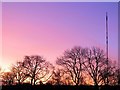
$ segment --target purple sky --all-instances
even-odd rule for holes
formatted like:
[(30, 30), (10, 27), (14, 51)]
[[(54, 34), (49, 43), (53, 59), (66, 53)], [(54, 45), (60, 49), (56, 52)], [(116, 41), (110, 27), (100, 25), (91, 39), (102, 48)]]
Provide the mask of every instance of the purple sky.
[(71, 48), (75, 46), (89, 47), (96, 46), (101, 48), (105, 50), (105, 15), (107, 10), (109, 17), (109, 55), (111, 59), (116, 60), (117, 60), (118, 54), (118, 14), (118, 10), (117, 3), (92, 3), (94, 2), (89, 3), (85, 3), (81, 2), (77, 3), (69, 3), (71, 2), (65, 3), (41, 3), (43, 2), (37, 3), (28, 3), (19, 3), (15, 2), (17, 3), (3, 3), (2, 6), (2, 50), (2, 62), (0, 66), (8, 67), (9, 65), (13, 64), (17, 61), (18, 61), (22, 60), (25, 55), (41, 55), (47, 60), (53, 63), (55, 62), (56, 58), (57, 57), (63, 54), (64, 50)]

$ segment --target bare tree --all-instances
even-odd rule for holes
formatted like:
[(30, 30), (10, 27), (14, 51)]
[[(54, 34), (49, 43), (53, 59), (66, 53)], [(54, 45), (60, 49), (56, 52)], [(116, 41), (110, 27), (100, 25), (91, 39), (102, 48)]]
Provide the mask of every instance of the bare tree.
[[(105, 66), (103, 70), (101, 70), (100, 74), (102, 78), (103, 84), (106, 85), (116, 85), (117, 81), (116, 73), (117, 69), (115, 63), (113, 63), (113, 61), (109, 59), (107, 63), (108, 65), (106, 67)], [(108, 82), (107, 80), (108, 77)]]
[(104, 79), (106, 79), (108, 74), (107, 73), (105, 70), (107, 70), (105, 68), (107, 67), (107, 63), (104, 52), (99, 48), (94, 47), (91, 49), (87, 49), (89, 48), (84, 49), (84, 56), (85, 54), (84, 59), (84, 64), (83, 62), (86, 71), (93, 81), (95, 86), (98, 88), (98, 85), (102, 82), (103, 78), (101, 73), (104, 71), (104, 77), (105, 75)]
[(58, 85), (62, 85), (63, 83), (62, 78), (64, 74), (65, 73), (63, 69), (61, 69), (57, 68), (59, 69), (55, 69), (52, 76), (51, 81), (52, 79), (52, 84)]
[(2, 75), (2, 84), (5, 85), (13, 85), (14, 83), (14, 77), (15, 77), (13, 73), (11, 72), (4, 72)]
[(64, 85), (74, 85), (74, 83), (70, 75), (68, 74), (70, 73), (65, 72), (64, 76), (62, 77), (62, 81)]
[[(50, 63), (45, 61), (42, 57), (37, 55), (32, 55), (34, 56), (25, 56), (23, 63), (23, 67), (26, 69), (24, 69), (26, 72), (26, 76), (30, 78), (31, 85), (35, 85), (39, 79), (40, 82), (42, 78), (43, 80), (43, 78), (47, 80), (49, 79), (50, 75), (49, 73), (50, 73), (50, 72), (49, 68), (50, 70), (50, 66), (52, 70), (52, 64), (50, 64)], [(48, 74), (49, 74), (49, 76), (47, 76)]]
[(114, 78), (116, 82), (116, 85), (120, 85), (120, 68), (118, 66), (114, 72)]
[(17, 62), (16, 64), (12, 66), (11, 71), (12, 73), (13, 71), (13, 73), (15, 77), (14, 77), (17, 84), (22, 84), (26, 79), (27, 78), (25, 74), (26, 73), (23, 66), (22, 67), (23, 62)]
[(117, 76), (118, 82), (117, 80), (119, 86), (120, 84), (120, 68), (118, 68), (117, 71)]
[(70, 75), (72, 79), (75, 84), (76, 85), (80, 85), (82, 83), (83, 79), (82, 75), (83, 67), (83, 63), (82, 65), (83, 61), (83, 58), (84, 60), (83, 55), (83, 49), (80, 47), (75, 47), (70, 50), (66, 50), (64, 53), (64, 55), (59, 58), (58, 57), (56, 62), (57, 64), (62, 66), (62, 68), (63, 66), (65, 70), (66, 69), (69, 74)]
[(48, 82), (45, 84), (58, 85), (73, 85), (73, 82), (70, 76), (64, 69), (60, 68), (55, 68), (53, 72), (52, 76)]

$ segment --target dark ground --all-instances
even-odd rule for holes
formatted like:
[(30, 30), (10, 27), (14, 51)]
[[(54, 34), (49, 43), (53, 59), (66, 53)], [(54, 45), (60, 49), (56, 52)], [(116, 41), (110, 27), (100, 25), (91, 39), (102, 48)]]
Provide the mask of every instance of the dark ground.
[[(52, 85), (38, 85), (34, 86), (28, 85), (15, 85), (11, 86), (2, 86), (2, 90), (98, 90), (93, 86), (66, 86)], [(99, 90), (120, 90), (120, 86), (101, 86)]]

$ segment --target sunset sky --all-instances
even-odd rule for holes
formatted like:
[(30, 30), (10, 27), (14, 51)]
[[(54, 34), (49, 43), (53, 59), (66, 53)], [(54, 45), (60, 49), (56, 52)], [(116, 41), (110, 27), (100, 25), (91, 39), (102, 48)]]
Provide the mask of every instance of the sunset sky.
[(56, 58), (62, 55), (64, 51), (64, 50), (72, 48), (75, 46), (89, 47), (96, 46), (101, 48), (105, 51), (105, 16), (106, 12), (108, 12), (109, 22), (109, 57), (114, 60), (117, 60), (118, 56), (118, 7), (118, 3), (113, 2), (109, 3), (95, 3), (93, 2), (89, 3), (77, 2), (75, 3), (71, 2), (47, 3), (40, 2), (34, 3), (27, 2), (25, 3), (21, 3), (15, 2), (17, 3), (2, 3), (2, 55), (1, 59), (0, 64), (3, 68), (9, 68), (10, 65), (15, 63), (17, 61), (23, 60), (24, 55), (42, 55), (46, 60), (52, 62), (50, 63), (55, 63)]

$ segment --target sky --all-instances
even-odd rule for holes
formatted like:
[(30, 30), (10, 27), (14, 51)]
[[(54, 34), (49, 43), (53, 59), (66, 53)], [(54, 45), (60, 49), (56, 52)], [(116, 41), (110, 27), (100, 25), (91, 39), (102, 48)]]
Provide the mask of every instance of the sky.
[(51, 2), (47, 3), (41, 2), (27, 2), (25, 3), (21, 2), (16, 2), (12, 3), (8, 2), (4, 2), (3, 4), (2, 2), (2, 55), (1, 59), (0, 64), (4, 69), (7, 69), (13, 64), (17, 61), (23, 60), (24, 55), (40, 55), (44, 57), (47, 61), (49, 61), (54, 64), (57, 57), (61, 56), (66, 49), (69, 49), (75, 47), (73, 46), (89, 47), (96, 46), (104, 50), (105, 50), (105, 15), (107, 11), (108, 13), (108, 18), (109, 22), (108, 26), (109, 30), (109, 57), (113, 60), (117, 60), (118, 56), (118, 9), (117, 2), (102, 2), (104, 3), (96, 2)]
[(3, 2), (119, 2), (119, 0), (0, 0)]

